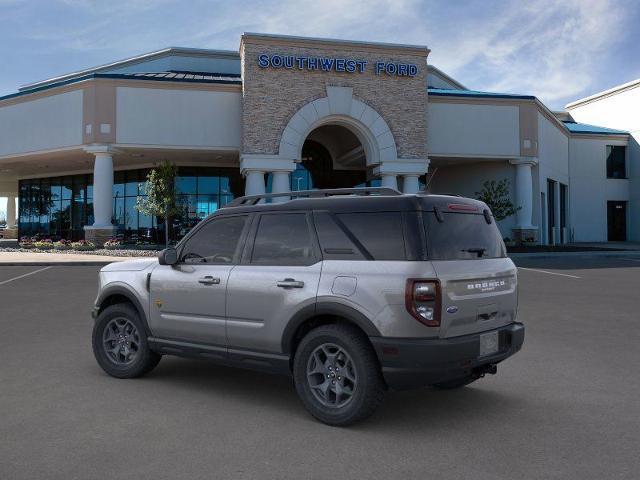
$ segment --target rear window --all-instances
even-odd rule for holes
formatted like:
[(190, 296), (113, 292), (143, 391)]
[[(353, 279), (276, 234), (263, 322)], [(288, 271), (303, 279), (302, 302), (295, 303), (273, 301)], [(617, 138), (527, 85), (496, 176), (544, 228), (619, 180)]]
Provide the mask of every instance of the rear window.
[(434, 212), (428, 212), (423, 214), (427, 238), (427, 247), (429, 258), (433, 260), (463, 260), (497, 258), (506, 257), (506, 251), (499, 231), (494, 220), (490, 225), (486, 221), (484, 215), (480, 214), (441, 212), (443, 222), (438, 221)]

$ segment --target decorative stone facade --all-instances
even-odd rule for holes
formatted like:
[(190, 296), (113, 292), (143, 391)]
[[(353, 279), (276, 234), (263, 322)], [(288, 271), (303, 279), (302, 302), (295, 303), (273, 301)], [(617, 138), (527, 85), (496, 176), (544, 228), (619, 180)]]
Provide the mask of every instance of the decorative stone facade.
[[(242, 154), (278, 155), (282, 133), (292, 116), (302, 107), (312, 101), (327, 96), (327, 87), (351, 87), (354, 97), (379, 113), (387, 123), (395, 140), (398, 159), (426, 159), (427, 57), (429, 50), (425, 47), (414, 47), (278, 37), (244, 34), (240, 48), (243, 81)], [(272, 55), (338, 58), (367, 61), (363, 73), (357, 71), (353, 73), (292, 68), (260, 67), (258, 59), (261, 54)], [(415, 75), (389, 75), (385, 72), (375, 73), (375, 62), (417, 65)]]

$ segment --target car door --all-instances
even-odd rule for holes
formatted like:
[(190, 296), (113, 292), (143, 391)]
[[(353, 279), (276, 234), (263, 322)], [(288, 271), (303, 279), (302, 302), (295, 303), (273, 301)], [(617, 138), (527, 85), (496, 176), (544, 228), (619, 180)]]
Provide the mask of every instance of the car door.
[(249, 223), (247, 215), (225, 215), (208, 220), (194, 231), (185, 241), (179, 250), (178, 264), (172, 265), (160, 265), (152, 272), (150, 280), (150, 326), (155, 336), (167, 339), (181, 340), (226, 348), (226, 292), (230, 273), (239, 260)]
[(227, 301), (227, 336), (229, 348), (277, 353), (281, 351), (282, 333), (290, 318), (302, 308), (315, 304), (322, 264), (318, 245), (309, 214), (305, 212), (286, 213), (275, 212), (260, 214), (253, 223), (241, 265), (234, 268), (229, 278)]

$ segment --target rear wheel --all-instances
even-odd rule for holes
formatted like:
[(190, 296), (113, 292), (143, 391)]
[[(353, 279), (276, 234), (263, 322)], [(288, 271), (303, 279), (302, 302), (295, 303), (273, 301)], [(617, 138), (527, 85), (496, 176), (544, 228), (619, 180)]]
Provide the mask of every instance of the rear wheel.
[(304, 337), (297, 350), (294, 361), (294, 378), (297, 392), (304, 405), (313, 416), (324, 423), (335, 426), (346, 426), (367, 418), (376, 410), (383, 400), (385, 387), (375, 353), (363, 333), (354, 327), (343, 325), (325, 325), (312, 330)]
[(137, 311), (130, 304), (116, 304), (107, 307), (99, 315), (94, 325), (92, 341), (94, 355), (98, 363), (107, 374), (119, 378), (134, 378), (145, 374), (152, 370), (161, 359), (160, 355), (150, 350), (144, 326)]

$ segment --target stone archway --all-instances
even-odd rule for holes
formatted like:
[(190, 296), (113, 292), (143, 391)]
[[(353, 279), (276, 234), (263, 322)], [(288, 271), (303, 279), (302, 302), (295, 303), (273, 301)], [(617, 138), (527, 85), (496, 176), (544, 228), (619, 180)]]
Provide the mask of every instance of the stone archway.
[(352, 88), (345, 87), (327, 86), (327, 97), (320, 98), (306, 104), (293, 115), (284, 129), (280, 141), (278, 156), (282, 159), (300, 162), (302, 150), (305, 141), (311, 132), (324, 125), (338, 125), (349, 129), (358, 139), (362, 145), (365, 152), (367, 166), (376, 165), (386, 162), (392, 162), (397, 160), (397, 149), (393, 135), (388, 125), (381, 115), (372, 108), (361, 101), (353, 98)]

